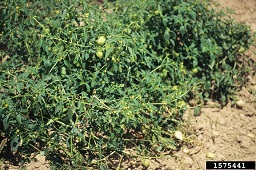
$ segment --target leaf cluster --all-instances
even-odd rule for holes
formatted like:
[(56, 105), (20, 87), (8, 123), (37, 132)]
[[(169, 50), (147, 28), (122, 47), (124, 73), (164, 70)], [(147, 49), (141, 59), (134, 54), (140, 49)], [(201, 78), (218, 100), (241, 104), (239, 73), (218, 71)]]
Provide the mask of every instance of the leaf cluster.
[(131, 1), (117, 0), (113, 2), (106, 2), (101, 6), (97, 6), (93, 2), (77, 0), (30, 1), (18, 0), (9, 2), (5, 0), (0, 2), (0, 44), (4, 46), (4, 53), (10, 55), (10, 59), (0, 65), (0, 122), (1, 138), (7, 138), (10, 151), (22, 155), (28, 155), (35, 151), (43, 150), (49, 159), (55, 160), (55, 166), (62, 166), (64, 162), (73, 168), (92, 166), (107, 168), (109, 158), (114, 155), (128, 156), (125, 151), (131, 146), (137, 148), (137, 155), (141, 156), (145, 155), (150, 156), (174, 149), (179, 146), (179, 142), (174, 140), (174, 132), (177, 126), (182, 126), (181, 116), (188, 107), (187, 101), (195, 97), (201, 100), (216, 99), (226, 102), (237, 86), (239, 75), (246, 72), (241, 70), (238, 55), (249, 47), (251, 34), (248, 28), (231, 20), (222, 18), (226, 15), (222, 12), (217, 12), (209, 8), (211, 2), (199, 0), (153, 0)]

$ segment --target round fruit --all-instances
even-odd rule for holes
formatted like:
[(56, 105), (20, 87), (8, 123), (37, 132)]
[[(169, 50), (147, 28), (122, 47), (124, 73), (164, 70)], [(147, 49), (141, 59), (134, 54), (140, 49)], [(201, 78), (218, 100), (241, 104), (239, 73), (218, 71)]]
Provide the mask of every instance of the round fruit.
[(159, 75), (163, 78), (166, 78), (168, 74), (168, 70), (164, 69), (163, 69), (162, 73)]
[(50, 30), (49, 28), (46, 28), (42, 31), (45, 31), (43, 32), (47, 34), (51, 31)]
[(209, 153), (206, 153), (206, 157), (210, 159), (214, 159), (215, 158), (215, 154), (211, 152), (207, 152)]
[(150, 160), (148, 159), (144, 159), (141, 161), (143, 166), (145, 167), (149, 167), (150, 163)]
[(102, 58), (103, 56), (103, 52), (101, 51), (97, 51), (96, 55), (98, 58)]
[(246, 49), (242, 46), (241, 48), (240, 46), (239, 53), (243, 53), (245, 50)]
[(198, 69), (197, 68), (193, 68), (192, 71), (193, 74), (197, 74), (198, 73)]
[(103, 45), (105, 44), (106, 38), (107, 37), (101, 36), (100, 36), (97, 41), (97, 44), (102, 46)]
[(159, 15), (161, 13), (157, 10), (153, 12), (156, 14), (154, 15)]
[(175, 57), (178, 57), (179, 55), (180, 54), (175, 52), (173, 53)]

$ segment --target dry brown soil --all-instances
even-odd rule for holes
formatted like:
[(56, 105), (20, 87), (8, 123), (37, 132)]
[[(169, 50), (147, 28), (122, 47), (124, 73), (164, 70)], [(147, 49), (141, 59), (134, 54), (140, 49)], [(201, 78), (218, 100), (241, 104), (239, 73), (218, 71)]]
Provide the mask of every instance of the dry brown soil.
[[(186, 141), (183, 147), (172, 155), (159, 159), (151, 159), (150, 166), (146, 169), (173, 170), (201, 170), (205, 169), (205, 162), (208, 160), (228, 161), (239, 160), (243, 161), (247, 160), (256, 161), (256, 82), (256, 76), (253, 72), (255, 69), (255, 63), (252, 67), (252, 72), (248, 78), (248, 84), (237, 94), (237, 98), (243, 101), (243, 105), (239, 107), (230, 103), (222, 109), (215, 103), (210, 103), (203, 108), (201, 115), (196, 117), (192, 116), (192, 112), (188, 111), (184, 116), (186, 127), (180, 130), (187, 133), (184, 140)], [(235, 10), (235, 14), (232, 15), (237, 21), (242, 22), (250, 26), (253, 31), (256, 32), (256, 0), (214, 0), (221, 4), (220, 8), (230, 7)], [(36, 169), (45, 170), (49, 169), (49, 165), (46, 162), (44, 157), (39, 155), (35, 157), (37, 161), (30, 163), (27, 167), (27, 169)], [(140, 160), (134, 162), (136, 166), (130, 166), (132, 162), (125, 162), (125, 166), (124, 169), (145, 169), (140, 164)], [(252, 47), (246, 54), (254, 61), (256, 62), (256, 52), (255, 47)], [(9, 168), (13, 170), (18, 168)]]

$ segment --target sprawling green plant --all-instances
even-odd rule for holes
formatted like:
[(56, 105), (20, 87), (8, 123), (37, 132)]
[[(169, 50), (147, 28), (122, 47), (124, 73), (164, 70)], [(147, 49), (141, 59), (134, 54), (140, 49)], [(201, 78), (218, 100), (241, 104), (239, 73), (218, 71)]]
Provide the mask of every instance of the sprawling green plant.
[(233, 78), (240, 73), (237, 55), (249, 47), (250, 41), (250, 32), (248, 28), (233, 21), (223, 19), (224, 14), (216, 12), (209, 8), (210, 2), (199, 0), (156, 0), (130, 1), (118, 0), (98, 6), (91, 2), (78, 0), (30, 1), (18, 0), (9, 2), (5, 0), (0, 3), (0, 44), (5, 45), (4, 52), (12, 57), (0, 65), (0, 121), (1, 138), (8, 138), (6, 153), (9, 147), (13, 152), (23, 156), (41, 150), (58, 166), (63, 165), (62, 161), (74, 168), (92, 166), (108, 168), (108, 158), (116, 154), (128, 156), (125, 150), (132, 146), (136, 147), (140, 156), (151, 156), (176, 147), (177, 143), (173, 138), (173, 134), (177, 125), (182, 125), (181, 116), (187, 107), (187, 101), (192, 98), (198, 98), (205, 101), (211, 98), (226, 101), (235, 88), (237, 80)]
[(239, 77), (238, 62), (237, 54), (243, 52), (250, 44), (251, 39), (250, 38), (251, 34), (249, 29), (244, 25), (238, 24), (231, 20), (224, 20), (225, 13), (222, 11), (218, 13), (211, 8), (209, 1), (160, 1), (158, 5), (158, 10), (153, 12), (158, 15), (151, 17), (148, 25), (150, 30), (158, 34), (152, 43), (160, 42), (155, 46), (155, 50), (161, 53), (171, 54), (176, 62), (183, 62), (187, 70), (191, 71), (191, 75), (203, 83), (200, 86), (203, 96), (207, 98), (221, 99), (224, 103), (227, 99), (227, 95), (232, 93), (234, 89), (234, 76)]

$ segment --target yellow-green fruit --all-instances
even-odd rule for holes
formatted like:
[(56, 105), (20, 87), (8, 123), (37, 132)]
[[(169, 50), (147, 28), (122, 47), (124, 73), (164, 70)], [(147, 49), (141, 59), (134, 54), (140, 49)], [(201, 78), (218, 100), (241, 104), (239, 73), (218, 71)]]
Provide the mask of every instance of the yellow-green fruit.
[(179, 55), (180, 54), (175, 52), (173, 53), (175, 57), (178, 57)]
[(245, 48), (244, 47), (240, 47), (239, 52), (239, 53), (243, 53), (245, 50)]
[(197, 68), (193, 68), (192, 71), (193, 74), (197, 74), (198, 73), (198, 69)]
[(47, 34), (51, 31), (50, 30), (49, 28), (46, 28), (42, 31), (45, 31), (43, 32)]
[(103, 56), (103, 52), (101, 51), (97, 51), (96, 55), (98, 58), (102, 58)]
[(100, 36), (97, 41), (97, 44), (100, 45), (104, 45), (106, 40), (106, 37), (102, 36)]
[(150, 160), (148, 159), (145, 159), (141, 160), (143, 166), (145, 167), (149, 167), (150, 163)]
[(163, 78), (166, 78), (168, 73), (168, 70), (164, 69), (163, 69), (162, 73), (159, 75)]
[(159, 15), (161, 13), (157, 10), (153, 12), (156, 14), (154, 15)]

